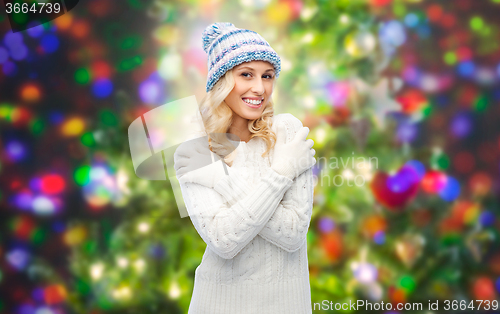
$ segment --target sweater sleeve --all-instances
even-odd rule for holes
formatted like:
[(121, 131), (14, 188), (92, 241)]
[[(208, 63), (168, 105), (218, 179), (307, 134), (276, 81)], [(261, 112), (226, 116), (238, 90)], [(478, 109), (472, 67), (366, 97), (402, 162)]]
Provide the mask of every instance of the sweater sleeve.
[[(293, 184), (285, 193), (282, 199), (265, 225), (258, 234), (267, 241), (289, 252), (293, 252), (299, 249), (303, 244), (306, 238), (312, 214), (313, 202), (313, 192), (314, 188), (313, 181), (312, 168), (310, 168), (293, 180)], [(221, 191), (221, 195), (227, 200), (229, 204), (236, 202), (236, 200), (246, 197), (248, 194), (245, 182), (237, 171), (232, 171), (230, 175), (219, 181), (218, 185), (223, 185), (227, 187)], [(268, 171), (274, 173), (272, 169), (268, 167)], [(272, 212), (272, 209), (267, 210)]]
[(245, 187), (247, 194), (232, 205), (228, 205), (222, 195), (230, 193), (231, 188), (220, 180), (213, 189), (194, 182), (181, 182), (181, 191), (191, 220), (195, 228), (210, 249), (223, 258), (230, 259), (236, 255), (260, 232), (275, 210), (287, 189), (289, 189), (293, 181), (271, 170), (254, 188)]
[[(293, 252), (299, 249), (306, 239), (312, 213), (314, 189), (312, 169), (311, 167), (293, 180), (292, 186), (285, 192), (284, 196), (271, 217), (259, 234), (263, 238), (269, 242), (289, 252)], [(224, 177), (219, 183), (232, 188), (223, 189), (222, 194), (230, 204), (247, 195), (247, 189), (245, 183), (237, 169), (231, 169), (229, 175)], [(296, 118), (286, 113), (284, 122), (288, 132), (287, 142), (293, 139), (297, 131), (302, 127), (302, 123)], [(274, 172), (270, 167), (267, 171)]]

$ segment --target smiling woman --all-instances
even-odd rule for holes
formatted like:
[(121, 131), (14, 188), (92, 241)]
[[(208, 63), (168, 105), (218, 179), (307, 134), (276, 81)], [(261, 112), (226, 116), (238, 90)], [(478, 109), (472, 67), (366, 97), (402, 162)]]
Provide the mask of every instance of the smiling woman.
[[(209, 143), (205, 140), (197, 142), (201, 147), (188, 150), (181, 145), (174, 156), (176, 172), (189, 216), (196, 230), (207, 245), (201, 264), (196, 268), (193, 294), (188, 314), (270, 313), (312, 314), (307, 254), (307, 234), (312, 213), (313, 193), (312, 167), (315, 163), (313, 141), (306, 138), (310, 130), (291, 114), (274, 115), (272, 95), (280, 69), (280, 58), (264, 39), (255, 32), (236, 28), (230, 23), (214, 23), (203, 32), (204, 49), (209, 54), (207, 92), (200, 105), (201, 115)], [(242, 141), (228, 156), (219, 152), (231, 150), (219, 150), (217, 133), (235, 135)], [(224, 158), (193, 171), (186, 171), (196, 160), (207, 157), (197, 152), (207, 151), (211, 151)], [(222, 167), (226, 161), (231, 167)]]

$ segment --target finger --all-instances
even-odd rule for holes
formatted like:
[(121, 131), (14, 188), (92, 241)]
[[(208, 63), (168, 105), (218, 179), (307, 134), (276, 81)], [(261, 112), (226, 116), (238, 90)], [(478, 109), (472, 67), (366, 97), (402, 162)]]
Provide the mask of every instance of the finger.
[(178, 169), (177, 168), (175, 172), (177, 177), (179, 178), (184, 175), (187, 171), (186, 172), (186, 167), (182, 167)]
[(276, 144), (284, 144), (286, 140), (286, 130), (283, 124), (279, 124), (277, 128), (277, 137)]
[(307, 139), (306, 142), (308, 148), (312, 148), (314, 144), (314, 141), (311, 139)]
[(310, 153), (311, 151), (311, 156), (314, 156), (315, 154), (315, 150), (311, 148)]
[(196, 143), (196, 145), (195, 150), (200, 153), (206, 155), (210, 154), (210, 149), (208, 141), (202, 141), (204, 142), (200, 142)]
[(310, 131), (308, 127), (302, 127), (296, 134), (294, 140), (301, 141), (305, 141), (309, 132)]
[(174, 159), (176, 156), (180, 157), (182, 156), (187, 157), (191, 156), (194, 150), (194, 146), (193, 142), (189, 141), (190, 142), (185, 142), (179, 145), (174, 154)]
[(181, 158), (174, 162), (174, 168), (178, 168), (187, 166), (189, 163), (189, 158)]

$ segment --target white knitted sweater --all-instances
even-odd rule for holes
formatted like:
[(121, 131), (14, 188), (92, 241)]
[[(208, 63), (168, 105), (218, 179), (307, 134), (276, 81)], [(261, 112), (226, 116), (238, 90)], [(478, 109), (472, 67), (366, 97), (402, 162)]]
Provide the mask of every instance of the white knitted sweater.
[[(182, 194), (191, 220), (195, 228), (207, 246), (200, 265), (196, 268), (194, 288), (188, 314), (261, 314), (272, 313), (303, 314), (312, 313), (306, 238), (312, 212), (313, 200), (313, 186), (312, 169), (310, 168), (293, 180), (279, 174), (270, 168), (274, 151), (267, 157), (260, 157), (266, 148), (265, 140), (255, 137), (247, 143), (241, 141), (237, 148), (237, 154), (227, 174), (211, 188), (198, 183), (192, 179), (188, 182), (180, 180)], [(273, 117), (273, 129), (276, 133), (278, 123), (283, 123), (287, 131), (287, 142), (291, 141), (302, 126), (302, 122), (290, 114), (280, 114)], [(201, 178), (203, 174), (202, 168), (197, 170)]]

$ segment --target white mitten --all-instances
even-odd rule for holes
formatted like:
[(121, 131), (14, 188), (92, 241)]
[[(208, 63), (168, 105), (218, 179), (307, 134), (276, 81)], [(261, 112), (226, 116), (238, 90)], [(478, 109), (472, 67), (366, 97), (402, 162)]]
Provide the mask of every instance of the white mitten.
[(227, 173), (229, 168), (219, 156), (210, 151), (205, 138), (199, 138), (199, 139), (188, 141), (183, 143), (179, 146), (174, 154), (174, 168), (176, 172), (176, 176), (180, 182), (194, 182), (212, 188)]
[(292, 180), (303, 172), (311, 167), (316, 163), (316, 159), (314, 158), (315, 150), (311, 148), (315, 142), (311, 139), (306, 139), (309, 132), (309, 127), (302, 127), (296, 134), (294, 139), (288, 143), (285, 143), (286, 137), (286, 130), (282, 123), (277, 127), (277, 141), (274, 150), (274, 156), (271, 167), (277, 173), (287, 177)]
[(220, 180), (226, 175), (225, 171), (227, 170), (229, 172), (230, 167), (227, 166), (221, 159), (208, 165), (203, 167), (186, 173), (179, 178), (179, 182), (192, 182), (200, 184), (210, 188), (213, 188), (219, 180)]

